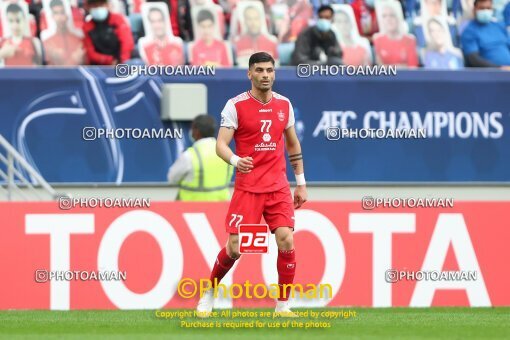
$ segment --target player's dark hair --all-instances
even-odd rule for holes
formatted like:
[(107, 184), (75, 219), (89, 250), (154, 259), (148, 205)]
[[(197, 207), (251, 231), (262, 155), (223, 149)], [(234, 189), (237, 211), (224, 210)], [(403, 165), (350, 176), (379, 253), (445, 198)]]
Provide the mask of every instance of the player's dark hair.
[(332, 7), (329, 5), (322, 5), (318, 8), (317, 13), (318, 16), (321, 12), (328, 10), (331, 11), (331, 12), (334, 16), (334, 11)]
[(107, 0), (87, 0), (86, 2), (87, 6), (93, 5), (100, 4), (100, 5), (108, 3), (107, 2)]
[(211, 12), (211, 11), (204, 9), (203, 9), (199, 11), (197, 15), (197, 23), (199, 24), (204, 21), (209, 20), (211, 20), (214, 24), (214, 16)]
[(164, 18), (164, 14), (162, 10), (161, 9), (156, 7), (152, 7), (148, 12), (147, 16), (149, 16), (151, 13), (156, 12), (160, 13), (163, 18)]
[(52, 8), (60, 6), (64, 7), (63, 1), (61, 0), (52, 0), (50, 3), (50, 8)]
[(474, 6), (475, 6), (479, 3), (485, 2), (488, 1), (492, 2), (492, 0), (474, 0)]
[(250, 68), (256, 63), (266, 62), (270, 62), (274, 65), (275, 64), (275, 60), (274, 59), (269, 53), (265, 52), (259, 52), (252, 54), (249, 59), (249, 68)]
[(14, 13), (12, 14), (20, 13), (24, 14), (22, 9), (21, 6), (15, 3), (12, 3), (8, 5), (6, 9), (6, 14), (9, 13)]
[(199, 132), (202, 138), (214, 137), (216, 133), (216, 123), (215, 118), (211, 116), (206, 114), (203, 114), (196, 117), (195, 118), (192, 123), (192, 127), (196, 128)]

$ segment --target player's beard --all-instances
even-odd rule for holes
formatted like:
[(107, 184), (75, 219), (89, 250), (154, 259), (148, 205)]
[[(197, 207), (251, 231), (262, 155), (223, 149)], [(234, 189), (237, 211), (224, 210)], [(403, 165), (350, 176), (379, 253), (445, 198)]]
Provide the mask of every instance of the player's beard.
[(273, 81), (270, 80), (269, 79), (267, 84), (264, 84), (262, 80), (257, 82), (255, 87), (259, 90), (259, 91), (264, 92), (270, 91), (272, 87)]

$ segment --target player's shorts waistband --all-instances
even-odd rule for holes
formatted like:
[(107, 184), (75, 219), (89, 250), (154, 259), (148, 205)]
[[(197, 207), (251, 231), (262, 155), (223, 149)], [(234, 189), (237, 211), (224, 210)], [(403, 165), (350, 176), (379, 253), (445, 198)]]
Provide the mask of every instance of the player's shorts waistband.
[(277, 189), (265, 190), (256, 190), (244, 187), (240, 187), (240, 188), (236, 186), (234, 187), (234, 191), (241, 191), (256, 194), (268, 194), (272, 193), (285, 191), (290, 190), (290, 184), (287, 183), (287, 184)]

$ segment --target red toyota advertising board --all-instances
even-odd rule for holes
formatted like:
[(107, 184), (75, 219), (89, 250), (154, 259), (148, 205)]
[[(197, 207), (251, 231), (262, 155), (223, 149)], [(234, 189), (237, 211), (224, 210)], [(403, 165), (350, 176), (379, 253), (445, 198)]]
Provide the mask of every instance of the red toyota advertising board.
[[(191, 295), (193, 288), (181, 286), (183, 280), (199, 281), (208, 278), (217, 253), (226, 242), (225, 223), (228, 203), (200, 203), (154, 202), (144, 209), (104, 208), (80, 208), (61, 210), (56, 202), (34, 203), (2, 203), (0, 207), (0, 309), (132, 309), (195, 308), (199, 296)], [(453, 208), (383, 208), (364, 211), (360, 202), (309, 202), (295, 213), (295, 239), (297, 263), (296, 284), (327, 284), (331, 289), (331, 298), (294, 298), (294, 306), (370, 306), (379, 307), (402, 306), (510, 306), (510, 273), (507, 269), (510, 256), (510, 201), (456, 202)], [(276, 249), (274, 237), (270, 236), (268, 254), (244, 254), (222, 283), (229, 287), (232, 283), (271, 284), (277, 283), (276, 262)], [(216, 307), (270, 307), (274, 305), (272, 298), (256, 299), (244, 296), (240, 298), (221, 298)], [(120, 277), (96, 277), (107, 272), (120, 273)]]

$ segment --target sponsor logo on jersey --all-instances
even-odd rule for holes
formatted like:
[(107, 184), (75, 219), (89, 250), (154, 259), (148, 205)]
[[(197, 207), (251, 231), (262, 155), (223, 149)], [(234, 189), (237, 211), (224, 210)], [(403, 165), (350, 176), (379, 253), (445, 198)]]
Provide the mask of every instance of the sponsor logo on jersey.
[(284, 113), (281, 109), (277, 114), (278, 115), (278, 119), (282, 122), (283, 122), (285, 118), (285, 114)]
[(269, 142), (271, 139), (271, 135), (269, 133), (265, 133), (263, 136), (263, 141), (265, 142)]
[(255, 145), (255, 151), (275, 151), (276, 149), (276, 142), (266, 143), (262, 142), (260, 143)]
[(272, 109), (260, 109), (259, 112), (272, 112)]

